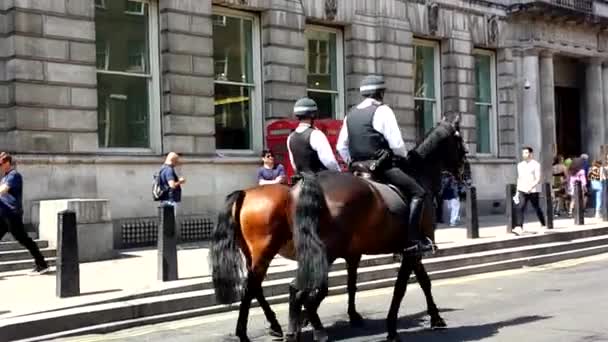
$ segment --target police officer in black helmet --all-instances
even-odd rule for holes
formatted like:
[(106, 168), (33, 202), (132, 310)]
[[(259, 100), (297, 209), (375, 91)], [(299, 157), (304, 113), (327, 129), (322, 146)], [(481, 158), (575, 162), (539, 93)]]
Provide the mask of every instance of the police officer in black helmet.
[[(360, 87), (360, 92), (365, 98), (361, 103), (351, 110), (345, 119), (337, 143), (337, 149), (343, 159), (347, 162), (367, 162), (378, 159), (378, 155), (387, 154), (405, 158), (408, 154), (395, 115), (391, 109), (382, 102), (386, 88), (383, 77), (371, 75), (364, 78)], [(387, 165), (382, 166), (377, 170), (379, 178), (399, 188), (410, 200), (410, 213), (407, 224), (409, 231), (407, 244), (405, 250), (414, 253), (425, 253), (430, 252), (434, 249), (432, 241), (423, 235), (421, 228), (421, 219), (426, 192), (413, 178), (402, 171), (390, 158)]]
[(327, 138), (323, 132), (313, 127), (313, 122), (316, 117), (318, 110), (315, 100), (305, 97), (298, 100), (294, 106), (293, 112), (300, 122), (296, 130), (291, 133), (287, 140), (287, 145), (291, 164), (294, 170), (298, 173), (306, 172), (315, 174), (324, 170), (331, 170), (340, 171), (340, 168)]

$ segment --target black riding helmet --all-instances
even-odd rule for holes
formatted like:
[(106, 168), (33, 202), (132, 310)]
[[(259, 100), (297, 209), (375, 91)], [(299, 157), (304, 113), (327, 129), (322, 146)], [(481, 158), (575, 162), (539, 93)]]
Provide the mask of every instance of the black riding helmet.
[(385, 92), (386, 88), (385, 82), (383, 77), (378, 75), (370, 75), (363, 78), (360, 87), (360, 92), (362, 96), (368, 97)]
[(307, 97), (303, 97), (296, 102), (293, 109), (294, 115), (299, 119), (305, 119), (309, 118), (313, 119), (316, 118), (318, 111), (317, 105), (315, 101)]

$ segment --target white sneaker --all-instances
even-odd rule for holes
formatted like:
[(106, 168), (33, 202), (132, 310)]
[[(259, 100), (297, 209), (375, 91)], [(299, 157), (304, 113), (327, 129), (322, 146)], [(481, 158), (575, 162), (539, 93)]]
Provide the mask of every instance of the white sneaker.
[(518, 226), (519, 227), (514, 227), (512, 231), (512, 233), (519, 236), (523, 234), (524, 232), (523, 228)]

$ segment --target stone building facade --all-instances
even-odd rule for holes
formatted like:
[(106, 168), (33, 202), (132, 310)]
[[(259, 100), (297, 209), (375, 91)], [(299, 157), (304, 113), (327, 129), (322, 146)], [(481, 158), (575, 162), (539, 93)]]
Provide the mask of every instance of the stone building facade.
[(289, 118), (294, 101), (306, 93), (317, 100), (325, 117), (342, 118), (351, 106), (360, 101), (357, 88), (362, 77), (369, 74), (383, 74), (389, 87), (385, 100), (394, 110), (406, 141), (411, 145), (444, 115), (462, 114), (462, 131), (469, 148), (482, 212), (501, 210), (505, 183), (513, 181), (520, 145), (533, 145), (546, 170), (555, 151), (568, 154), (587, 152), (598, 157), (601, 146), (606, 143), (608, 104), (607, 32), (608, 3), (598, 0), (240, 0), (0, 0), (0, 149), (15, 152), (26, 181), (26, 220), (36, 222), (37, 201), (58, 198), (109, 198), (113, 219), (153, 216), (156, 209), (150, 198), (150, 181), (167, 151), (177, 151), (186, 157), (181, 172), (187, 177), (182, 210), (186, 215), (215, 210), (227, 192), (255, 184), (254, 175), (264, 143), (265, 126), (274, 119)]

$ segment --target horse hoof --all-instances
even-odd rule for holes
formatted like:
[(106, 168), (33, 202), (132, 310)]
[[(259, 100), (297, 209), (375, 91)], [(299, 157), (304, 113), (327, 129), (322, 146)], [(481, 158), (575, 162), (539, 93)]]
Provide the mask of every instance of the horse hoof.
[(398, 335), (394, 336), (388, 336), (386, 341), (389, 342), (401, 342), (401, 340)]
[(352, 314), (349, 314), (349, 318), (350, 324), (352, 327), (363, 327), (365, 324), (365, 322), (363, 318), (359, 313), (356, 312)]
[(434, 330), (443, 329), (447, 329), (447, 324), (443, 318), (439, 317), (431, 319), (431, 329)]
[(326, 331), (322, 330), (318, 331), (316, 330), (314, 331), (313, 332), (313, 340), (316, 342), (330, 342), (329, 337)]
[(284, 342), (299, 342), (300, 338), (299, 339), (299, 334), (293, 333), (287, 333), (289, 334), (285, 334), (284, 338)]
[(283, 334), (282, 329), (280, 325), (276, 325), (278, 326), (270, 326), (267, 330), (268, 335), (275, 338), (282, 338), (283, 336)]

